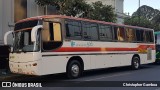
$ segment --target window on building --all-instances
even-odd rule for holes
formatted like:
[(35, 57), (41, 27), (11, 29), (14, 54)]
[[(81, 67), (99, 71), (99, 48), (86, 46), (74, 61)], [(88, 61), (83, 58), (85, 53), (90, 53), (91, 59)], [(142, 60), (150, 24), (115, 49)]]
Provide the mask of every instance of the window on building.
[(98, 40), (98, 29), (97, 31), (98, 27), (97, 24), (96, 24), (85, 22), (84, 21), (82, 26), (83, 32), (83, 36), (84, 40)]
[(99, 34), (100, 40), (109, 41), (107, 40), (112, 40), (112, 27), (107, 25), (99, 25)]
[(76, 39), (77, 40), (78, 38), (78, 40), (82, 38), (82, 33), (81, 26), (81, 22), (72, 20), (68, 20), (67, 22), (66, 20), (66, 34), (67, 38)]

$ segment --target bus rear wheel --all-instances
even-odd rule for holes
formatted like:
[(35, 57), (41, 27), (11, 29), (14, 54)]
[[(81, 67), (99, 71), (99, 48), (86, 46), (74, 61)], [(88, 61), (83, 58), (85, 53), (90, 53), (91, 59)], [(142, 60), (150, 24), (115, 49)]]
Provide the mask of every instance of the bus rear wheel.
[(70, 62), (69, 63), (67, 67), (67, 77), (71, 79), (74, 79), (80, 77), (80, 76), (82, 73), (82, 67), (79, 61), (75, 60), (73, 60)]
[(138, 70), (140, 66), (140, 61), (139, 57), (135, 56), (132, 58), (132, 62), (131, 66), (133, 70)]

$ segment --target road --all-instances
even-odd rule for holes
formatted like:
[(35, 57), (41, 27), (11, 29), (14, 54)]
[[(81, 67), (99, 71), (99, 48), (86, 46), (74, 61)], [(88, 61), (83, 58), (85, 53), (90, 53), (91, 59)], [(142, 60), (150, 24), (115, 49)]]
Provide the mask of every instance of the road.
[[(97, 84), (97, 86), (98, 86), (99, 83), (110, 83), (114, 86), (113, 84), (117, 84), (115, 83), (118, 81), (122, 82), (129, 81), (160, 81), (160, 65), (148, 64), (150, 65), (142, 65), (142, 67), (138, 70), (131, 70), (130, 67), (122, 67), (112, 68), (97, 70), (88, 71), (83, 74), (83, 76), (77, 79), (74, 79), (70, 80), (66, 78), (65, 74), (48, 75), (44, 76), (34, 77), (36, 76), (20, 76), (12, 78), (7, 79), (4, 81), (22, 81), (39, 82), (43, 82), (42, 86), (50, 86), (49, 88), (45, 88), (50, 90), (54, 89), (63, 90), (69, 90), (73, 89), (80, 90), (84, 89), (87, 90), (93, 89), (91, 90), (117, 90), (115, 89), (122, 90), (160, 90), (160, 87), (99, 87), (95, 87), (96, 85), (92, 85), (89, 87), (87, 87), (88, 84), (94, 82), (94, 80)], [(65, 84), (64, 86), (69, 85), (71, 86), (69, 87), (60, 87), (61, 85), (63, 86), (63, 84)], [(37, 88), (37, 90), (39, 90), (44, 89), (44, 88)], [(80, 87), (74, 87), (74, 85), (76, 85)], [(4, 88), (2, 89), (6, 90), (10, 90), (8, 89)], [(79, 85), (85, 86), (86, 87), (81, 87)], [(16, 90), (18, 90), (21, 88), (16, 88)], [(24, 90), (29, 90), (26, 88), (24, 88)], [(110, 82), (105, 82), (105, 81), (109, 81)], [(112, 82), (112, 81), (116, 81), (116, 82)], [(100, 82), (96, 82), (99, 81), (101, 81)], [(53, 86), (55, 87), (52, 87)]]

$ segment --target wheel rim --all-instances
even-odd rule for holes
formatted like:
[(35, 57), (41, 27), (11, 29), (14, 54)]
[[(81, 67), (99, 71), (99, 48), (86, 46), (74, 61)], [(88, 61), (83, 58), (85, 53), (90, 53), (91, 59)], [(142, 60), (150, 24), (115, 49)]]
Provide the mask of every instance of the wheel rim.
[(79, 66), (75, 64), (74, 65), (73, 64), (71, 68), (72, 74), (74, 77), (75, 77), (79, 75)]
[(137, 69), (139, 67), (139, 63), (137, 59), (135, 60), (134, 61), (134, 67)]

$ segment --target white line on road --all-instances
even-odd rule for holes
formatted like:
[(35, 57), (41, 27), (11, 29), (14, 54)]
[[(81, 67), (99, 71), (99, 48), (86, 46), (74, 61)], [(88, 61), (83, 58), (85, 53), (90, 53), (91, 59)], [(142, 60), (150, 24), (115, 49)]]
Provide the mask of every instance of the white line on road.
[(100, 80), (101, 79), (114, 77), (127, 75), (129, 74), (133, 74), (131, 73), (123, 73), (125, 74), (120, 74), (109, 76), (96, 78), (86, 80), (84, 81), (89, 81)]

